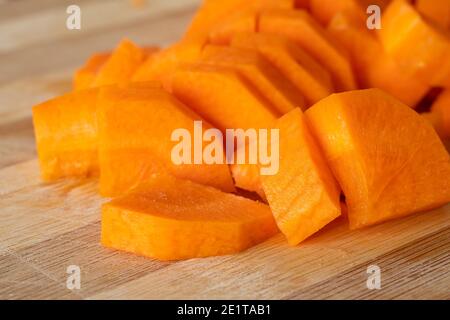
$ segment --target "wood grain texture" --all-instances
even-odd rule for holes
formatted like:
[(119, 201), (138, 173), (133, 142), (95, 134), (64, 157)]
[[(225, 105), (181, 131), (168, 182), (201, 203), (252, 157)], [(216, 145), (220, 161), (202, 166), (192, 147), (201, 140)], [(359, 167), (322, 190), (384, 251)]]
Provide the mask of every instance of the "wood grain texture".
[[(0, 299), (127, 299), (131, 298), (188, 299), (206, 298), (263, 299), (450, 299), (450, 206), (357, 231), (349, 231), (343, 219), (336, 221), (298, 247), (290, 247), (280, 234), (262, 244), (237, 255), (175, 262), (162, 262), (104, 248), (99, 245), (99, 209), (104, 200), (97, 195), (97, 181), (68, 180), (46, 185), (40, 181), (31, 121), (31, 105), (70, 90), (72, 71), (93, 51), (111, 49), (124, 35), (142, 44), (166, 45), (179, 37), (194, 12), (197, 0), (148, 0), (143, 8), (137, 9), (125, 0), (92, 1), (88, 0), (77, 1), (86, 19), (80, 32), (64, 29), (65, 7), (73, 1), (49, 0), (36, 1), (22, 0), (18, 1), (0, 1), (0, 132)], [(367, 266), (377, 264), (382, 270), (382, 290), (367, 290)], [(81, 269), (81, 290), (66, 289), (66, 267), (77, 264)]]

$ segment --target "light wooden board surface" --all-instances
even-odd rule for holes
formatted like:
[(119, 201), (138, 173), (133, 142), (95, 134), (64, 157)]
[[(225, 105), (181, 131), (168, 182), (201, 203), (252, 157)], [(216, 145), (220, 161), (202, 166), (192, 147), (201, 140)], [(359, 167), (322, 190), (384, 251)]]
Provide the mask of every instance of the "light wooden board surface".
[[(109, 49), (125, 36), (142, 44), (168, 44), (179, 37), (195, 10), (198, 0), (148, 0), (143, 8), (135, 9), (127, 0), (87, 1), (44, 0), (38, 1), (25, 0), (15, 1), (2, 0), (0, 7), (0, 299), (70, 299), (125, 298), (194, 299), (198, 298), (271, 299), (330, 299), (335, 298), (360, 299), (450, 299), (450, 206), (358, 231), (349, 231), (344, 221), (336, 221), (298, 247), (289, 247), (281, 235), (238, 255), (165, 263), (103, 248), (99, 244), (99, 208), (103, 201), (96, 193), (96, 181), (62, 181), (51, 185), (40, 182), (35, 152), (31, 120), (31, 105), (69, 90), (71, 72), (93, 51)], [(82, 12), (82, 30), (69, 32), (65, 27), (66, 6), (74, 3), (80, 5)], [(374, 264), (381, 268), (382, 286), (381, 290), (367, 290), (367, 267)], [(66, 288), (67, 270), (68, 265), (78, 265), (81, 270), (81, 289), (72, 291)]]

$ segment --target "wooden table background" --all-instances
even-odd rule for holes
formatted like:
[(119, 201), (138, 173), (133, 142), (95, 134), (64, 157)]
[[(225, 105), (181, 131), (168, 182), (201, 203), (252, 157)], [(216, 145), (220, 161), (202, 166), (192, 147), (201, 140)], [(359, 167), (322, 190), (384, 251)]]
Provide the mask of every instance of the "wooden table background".
[[(289, 247), (281, 235), (238, 255), (169, 263), (156, 261), (103, 248), (99, 244), (99, 209), (103, 200), (96, 193), (96, 181), (64, 181), (46, 185), (40, 181), (33, 136), (31, 117), (31, 105), (70, 90), (72, 72), (94, 51), (108, 50), (116, 45), (121, 38), (126, 36), (140, 44), (166, 45), (179, 38), (195, 10), (198, 0), (146, 0), (144, 6), (136, 8), (128, 0), (69, 0), (0, 0), (0, 299), (71, 299), (126, 298), (193, 299), (201, 298), (268, 299), (407, 299), (450, 299), (450, 206), (358, 231), (348, 231), (344, 221), (336, 221), (298, 247)], [(66, 8), (70, 3), (81, 6), (82, 29), (69, 31), (65, 28)], [(72, 291), (66, 288), (67, 270), (68, 265), (78, 265), (81, 270), (81, 289)], [(382, 289), (367, 290), (367, 267), (373, 264), (381, 268)]]

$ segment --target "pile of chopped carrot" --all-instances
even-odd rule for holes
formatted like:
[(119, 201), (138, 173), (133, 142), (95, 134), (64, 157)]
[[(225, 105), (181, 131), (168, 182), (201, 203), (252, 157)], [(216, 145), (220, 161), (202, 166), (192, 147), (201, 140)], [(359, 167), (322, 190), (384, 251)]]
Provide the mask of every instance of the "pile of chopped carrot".
[[(445, 145), (450, 137), (450, 4), (448, 0), (423, 1), (391, 0), (205, 0), (181, 40), (167, 48), (137, 45), (125, 38), (113, 51), (93, 54), (74, 74), (74, 91), (32, 107), (35, 135), (42, 176), (45, 181), (74, 177), (99, 177), (100, 195), (115, 198), (102, 206), (101, 242), (105, 246), (163, 260), (174, 260), (236, 253), (259, 243), (281, 231), (290, 245), (297, 245), (340, 216), (345, 215), (351, 229), (366, 227), (392, 219), (442, 206), (450, 202), (450, 157)], [(275, 175), (260, 175), (260, 164), (248, 163), (175, 163), (171, 157), (175, 143), (172, 136), (178, 128), (194, 134), (196, 121), (202, 121), (204, 129), (214, 129), (223, 133), (228, 129), (279, 129), (279, 166)], [(368, 4), (381, 9), (381, 29), (368, 28)], [(218, 150), (226, 151), (220, 140)]]

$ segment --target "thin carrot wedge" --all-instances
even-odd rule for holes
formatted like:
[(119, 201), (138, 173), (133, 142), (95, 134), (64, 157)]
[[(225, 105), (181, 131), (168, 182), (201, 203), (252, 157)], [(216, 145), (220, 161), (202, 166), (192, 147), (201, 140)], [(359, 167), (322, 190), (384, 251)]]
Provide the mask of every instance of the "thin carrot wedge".
[(207, 45), (202, 54), (202, 62), (210, 63), (216, 65), (230, 67), (236, 70), (250, 83), (257, 89), (259, 93), (263, 96), (282, 114), (286, 113), (297, 107), (304, 109), (305, 105), (304, 98), (291, 82), (282, 75), (274, 66), (255, 50), (232, 47), (218, 46)]
[(279, 171), (274, 175), (261, 175), (260, 177), (265, 194), (278, 226), (291, 245), (296, 245), (310, 236), (339, 216), (341, 212), (340, 203), (340, 189), (311, 133), (300, 109), (296, 108), (276, 121), (275, 128), (279, 128), (279, 142), (280, 156)]
[(161, 176), (155, 175), (144, 184), (124, 197), (113, 200), (102, 207), (101, 230), (101, 242), (104, 246), (162, 260), (175, 260), (222, 255), (237, 253), (261, 242), (276, 234), (278, 231), (269, 207), (261, 203), (231, 194), (224, 193), (214, 188), (167, 176)]

